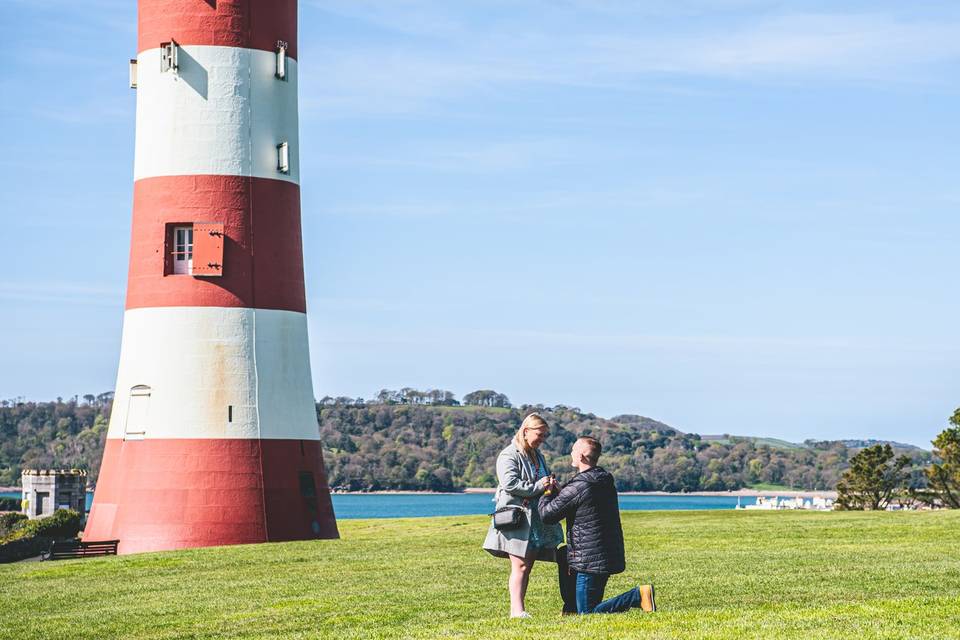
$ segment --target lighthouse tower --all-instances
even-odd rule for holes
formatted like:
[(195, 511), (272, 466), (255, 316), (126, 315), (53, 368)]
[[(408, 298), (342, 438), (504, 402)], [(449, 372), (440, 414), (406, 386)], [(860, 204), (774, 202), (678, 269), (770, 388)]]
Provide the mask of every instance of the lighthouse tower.
[(131, 63), (131, 83), (137, 90), (133, 217), (127, 297), (117, 385), (101, 470), (84, 537), (89, 540), (118, 539), (120, 553), (203, 546), (337, 537), (318, 431), (309, 363), (300, 219), (297, 90), (297, 0), (139, 0), (138, 56)]

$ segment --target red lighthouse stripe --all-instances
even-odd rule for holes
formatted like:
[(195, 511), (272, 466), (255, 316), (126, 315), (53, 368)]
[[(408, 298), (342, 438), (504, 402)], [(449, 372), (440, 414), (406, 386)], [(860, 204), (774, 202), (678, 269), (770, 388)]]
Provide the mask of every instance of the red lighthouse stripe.
[(83, 536), (93, 540), (120, 539), (119, 553), (128, 553), (205, 546), (338, 537), (320, 444), (317, 440), (198, 439), (142, 440), (107, 439), (94, 504)]
[[(139, 180), (134, 184), (133, 226), (126, 308), (185, 306), (241, 307), (306, 312), (300, 220), (299, 186), (291, 182), (251, 177), (198, 175), (158, 177)], [(173, 274), (173, 228), (194, 223), (222, 223), (224, 227), (222, 277), (203, 277)]]
[(288, 43), (287, 54), (296, 59), (297, 23), (297, 0), (215, 0), (139, 0), (139, 20), (138, 53), (159, 47), (161, 43), (173, 40), (182, 45), (207, 45), (249, 48), (274, 51), (279, 39)]

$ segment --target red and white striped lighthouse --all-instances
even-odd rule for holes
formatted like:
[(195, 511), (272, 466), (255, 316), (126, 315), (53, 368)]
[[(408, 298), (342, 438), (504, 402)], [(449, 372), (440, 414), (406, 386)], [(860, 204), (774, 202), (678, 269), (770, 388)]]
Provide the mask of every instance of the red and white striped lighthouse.
[(319, 440), (309, 362), (300, 219), (297, 90), (297, 0), (139, 0), (138, 56), (131, 64), (131, 84), (137, 88), (135, 177), (130, 265), (118, 380), (102, 466), (84, 537), (89, 540), (120, 539), (120, 553), (203, 546), (338, 537)]

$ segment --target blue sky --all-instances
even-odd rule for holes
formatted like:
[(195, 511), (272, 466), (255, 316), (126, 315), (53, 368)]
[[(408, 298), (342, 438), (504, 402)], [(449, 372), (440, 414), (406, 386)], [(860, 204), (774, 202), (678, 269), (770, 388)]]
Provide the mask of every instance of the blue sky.
[[(546, 0), (300, 0), (301, 182), (312, 361), (317, 395), (373, 396), (382, 387), (441, 387), (462, 394), (477, 388), (497, 388), (517, 403), (568, 404), (603, 415), (642, 413), (687, 431), (806, 438), (881, 437), (927, 445), (960, 403), (956, 241), (960, 233), (958, 168), (960, 8), (956, 3)], [(44, 399), (112, 390), (116, 373), (129, 242), (135, 93), (126, 87), (127, 59), (135, 55), (135, 2), (107, 0), (0, 1), (0, 30), (7, 54), (0, 80), (0, 190), (7, 259), (0, 274), (0, 396)]]

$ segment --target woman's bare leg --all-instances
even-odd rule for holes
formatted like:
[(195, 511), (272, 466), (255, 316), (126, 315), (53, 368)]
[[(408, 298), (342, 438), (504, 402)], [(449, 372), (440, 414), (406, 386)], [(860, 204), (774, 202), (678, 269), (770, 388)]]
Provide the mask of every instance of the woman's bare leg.
[(518, 556), (510, 555), (511, 565), (511, 572), (509, 580), (509, 587), (511, 606), (511, 616), (519, 615), (525, 611), (525, 597), (530, 575), (534, 562), (534, 558), (523, 558)]

